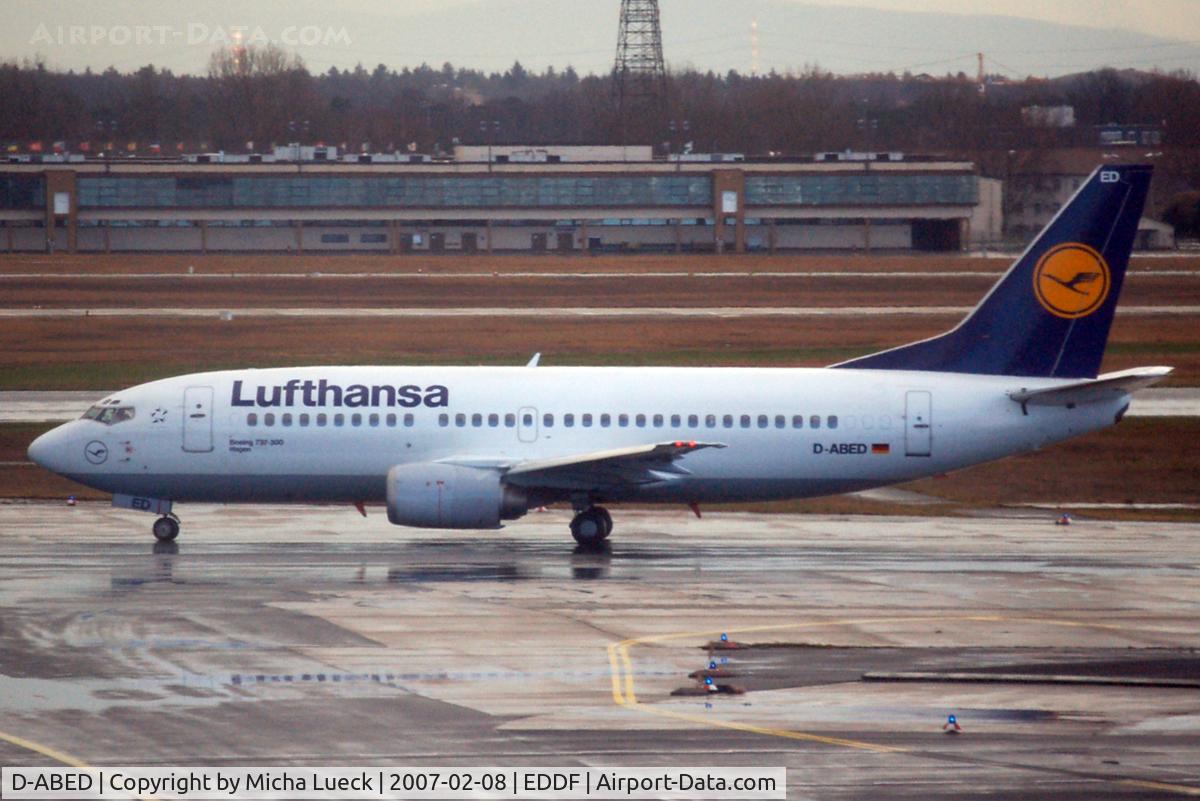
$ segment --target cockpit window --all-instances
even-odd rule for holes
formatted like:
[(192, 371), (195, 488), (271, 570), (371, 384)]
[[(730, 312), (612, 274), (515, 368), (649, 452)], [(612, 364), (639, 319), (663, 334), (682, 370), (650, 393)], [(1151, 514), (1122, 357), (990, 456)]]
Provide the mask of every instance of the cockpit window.
[(83, 418), (97, 421), (106, 425), (114, 425), (124, 421), (133, 419), (135, 415), (135, 408), (131, 406), (118, 406), (94, 405), (84, 413)]

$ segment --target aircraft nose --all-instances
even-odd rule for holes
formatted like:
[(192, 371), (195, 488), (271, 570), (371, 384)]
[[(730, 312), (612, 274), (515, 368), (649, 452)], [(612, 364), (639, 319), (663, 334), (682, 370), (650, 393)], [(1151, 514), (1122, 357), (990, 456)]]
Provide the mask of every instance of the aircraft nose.
[(63, 465), (62, 442), (63, 438), (62, 425), (39, 436), (28, 446), (27, 453), (29, 459), (40, 466), (55, 472), (60, 472)]

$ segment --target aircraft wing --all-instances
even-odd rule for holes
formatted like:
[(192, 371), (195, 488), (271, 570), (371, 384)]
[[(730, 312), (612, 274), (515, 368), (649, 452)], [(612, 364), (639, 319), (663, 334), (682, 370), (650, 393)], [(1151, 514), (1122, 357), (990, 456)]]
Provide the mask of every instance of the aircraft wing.
[(1154, 384), (1170, 373), (1173, 368), (1158, 366), (1132, 369), (1100, 375), (1096, 378), (1039, 389), (1023, 389), (1009, 393), (1011, 399), (1021, 404), (1059, 406), (1090, 403), (1108, 399), (1118, 394), (1127, 393)]
[(574, 490), (592, 490), (603, 487), (635, 484), (640, 485), (668, 482), (689, 472), (677, 462), (688, 453), (708, 448), (724, 448), (725, 444), (690, 441), (676, 441), (619, 448), (553, 458), (528, 460), (511, 466), (503, 475), (504, 482), (517, 486)]

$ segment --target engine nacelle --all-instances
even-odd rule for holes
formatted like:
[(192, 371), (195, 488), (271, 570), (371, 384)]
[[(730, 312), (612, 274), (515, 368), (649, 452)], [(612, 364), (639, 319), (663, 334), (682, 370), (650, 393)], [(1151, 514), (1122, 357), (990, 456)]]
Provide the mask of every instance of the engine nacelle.
[(499, 528), (502, 520), (516, 519), (527, 512), (528, 502), (523, 490), (504, 485), (495, 470), (434, 463), (398, 464), (389, 470), (387, 478), (387, 505), (389, 521), (394, 524), (414, 527), (468, 529)]

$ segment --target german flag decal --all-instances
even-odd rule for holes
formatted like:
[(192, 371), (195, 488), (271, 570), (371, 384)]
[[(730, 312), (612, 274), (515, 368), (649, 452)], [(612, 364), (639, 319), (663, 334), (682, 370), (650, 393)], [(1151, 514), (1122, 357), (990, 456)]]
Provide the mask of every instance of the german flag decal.
[(887, 443), (874, 443), (871, 447), (872, 454), (884, 455), (890, 453), (890, 445)]

